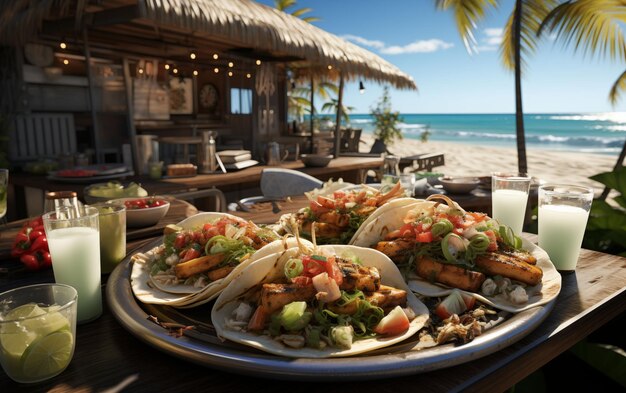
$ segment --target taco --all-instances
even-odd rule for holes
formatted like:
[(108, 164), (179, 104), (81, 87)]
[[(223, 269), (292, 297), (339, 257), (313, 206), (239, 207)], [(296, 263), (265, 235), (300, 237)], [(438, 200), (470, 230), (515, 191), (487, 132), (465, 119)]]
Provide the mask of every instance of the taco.
[(392, 345), (411, 336), (423, 327), (429, 317), (429, 311), (408, 288), (396, 266), (383, 254), (375, 250), (358, 247), (339, 245), (314, 248), (300, 246), (263, 258), (250, 265), (220, 294), (212, 310), (211, 319), (219, 337), (275, 354), (291, 357), (321, 358), (349, 356)]
[(270, 229), (261, 228), (250, 222), (226, 213), (202, 213), (182, 222), (164, 235), (162, 244), (146, 252), (133, 255), (131, 259), (135, 264), (132, 269), (133, 289), (140, 300), (151, 303), (177, 305), (185, 305), (189, 302), (195, 303), (199, 299), (213, 298), (248, 264), (267, 255), (272, 255), (284, 248), (280, 242), (271, 243), (280, 238)]
[(353, 188), (349, 190), (337, 190), (331, 194), (314, 196), (305, 192), (310, 201), (309, 206), (292, 215), (283, 216), (280, 221), (290, 234), (298, 231), (303, 238), (311, 239), (312, 224), (316, 224), (317, 244), (348, 244), (364, 222), (382, 206), (390, 201), (400, 198), (407, 200), (412, 200), (404, 197), (404, 191), (399, 182), (392, 188), (386, 192), (364, 185), (358, 188)]
[[(510, 228), (500, 224), (483, 213), (466, 212), (446, 196), (437, 195), (426, 200), (381, 211), (379, 218), (365, 225), (351, 244), (372, 247), (388, 256), (403, 272), (412, 290), (427, 296), (442, 296), (450, 293), (452, 288), (458, 288), (489, 304), (511, 312), (518, 312), (533, 306), (546, 303), (560, 292), (561, 278), (545, 252), (512, 232)], [(446, 205), (433, 201), (434, 198), (444, 199)]]

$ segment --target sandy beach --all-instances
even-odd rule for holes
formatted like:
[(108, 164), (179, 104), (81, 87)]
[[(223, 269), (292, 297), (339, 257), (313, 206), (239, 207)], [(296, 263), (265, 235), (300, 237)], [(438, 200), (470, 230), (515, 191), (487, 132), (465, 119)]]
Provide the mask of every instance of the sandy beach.
[[(445, 161), (445, 166), (435, 168), (434, 171), (440, 172), (446, 175), (455, 176), (467, 175), (472, 176), (484, 176), (496, 171), (517, 171), (517, 152), (515, 148), (488, 147), (477, 147), (473, 145), (446, 142), (430, 141), (423, 143), (418, 140), (403, 138), (387, 148), (394, 154), (400, 156), (407, 156), (421, 153), (438, 152), (444, 153)], [(527, 148), (528, 170), (529, 174), (547, 182), (559, 182), (593, 187), (597, 195), (603, 190), (604, 186), (597, 182), (590, 180), (589, 176), (604, 172), (612, 171), (618, 156), (584, 153), (562, 152)], [(360, 152), (368, 152), (375, 139), (371, 134), (364, 134), (360, 137), (363, 142), (360, 147)]]

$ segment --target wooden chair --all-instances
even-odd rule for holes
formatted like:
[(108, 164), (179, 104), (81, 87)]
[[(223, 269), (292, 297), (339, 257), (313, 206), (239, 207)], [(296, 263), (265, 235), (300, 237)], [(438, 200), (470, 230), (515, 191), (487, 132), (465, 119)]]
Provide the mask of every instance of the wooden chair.
[(346, 128), (348, 129), (342, 129), (341, 131), (340, 152), (359, 152), (360, 137), (363, 129)]
[(9, 157), (11, 161), (18, 161), (38, 160), (44, 158), (55, 158), (62, 154), (73, 154), (77, 152), (76, 134), (73, 114), (42, 113), (35, 114), (19, 115), (15, 117), (14, 127), (10, 131)]

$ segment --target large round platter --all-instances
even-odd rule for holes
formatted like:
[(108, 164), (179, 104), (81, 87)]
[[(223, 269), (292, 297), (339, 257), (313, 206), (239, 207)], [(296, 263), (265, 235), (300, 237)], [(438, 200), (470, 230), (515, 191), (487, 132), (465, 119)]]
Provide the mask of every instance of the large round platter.
[[(402, 376), (426, 372), (468, 362), (495, 352), (518, 341), (535, 329), (547, 316), (554, 306), (555, 301), (514, 314), (504, 313), (500, 323), (494, 326), (468, 344), (459, 346), (447, 345), (421, 350), (412, 349), (418, 341), (416, 337), (396, 345), (363, 355), (345, 358), (323, 359), (295, 359), (271, 355), (245, 346), (219, 340), (216, 336), (210, 321), (211, 303), (192, 309), (181, 310), (166, 306), (147, 305), (139, 302), (134, 298), (130, 283), (131, 264), (129, 256), (114, 270), (108, 280), (106, 294), (110, 309), (120, 323), (137, 338), (166, 353), (209, 367), (237, 373), (268, 378), (297, 380), (326, 381), (375, 379)], [(151, 315), (163, 322), (175, 322), (185, 325), (195, 325), (195, 329), (186, 331), (182, 337), (176, 337), (147, 318)], [(161, 239), (157, 239), (136, 251), (144, 252), (158, 245)]]

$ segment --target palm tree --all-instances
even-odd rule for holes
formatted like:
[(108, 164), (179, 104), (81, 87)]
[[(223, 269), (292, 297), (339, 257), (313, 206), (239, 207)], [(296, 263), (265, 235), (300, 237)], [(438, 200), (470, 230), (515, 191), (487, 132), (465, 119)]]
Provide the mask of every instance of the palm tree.
[[(528, 170), (527, 165), (522, 96), (522, 87), (521, 83), (522, 71), (525, 66), (525, 57), (533, 54), (536, 49), (539, 37), (537, 33), (543, 20), (557, 2), (556, 0), (516, 0), (514, 9), (506, 23), (502, 42), (500, 46), (500, 56), (505, 68), (513, 71), (515, 76), (516, 128), (516, 134), (518, 158), (518, 170), (524, 173)], [(497, 8), (500, 0), (436, 0), (437, 8), (445, 10), (451, 9), (454, 15), (457, 27), (468, 52), (473, 53), (477, 44), (474, 36), (474, 30), (480, 21), (484, 19), (488, 8)]]
[[(556, 39), (562, 39), (567, 44), (574, 42), (574, 50), (581, 50), (585, 53), (599, 53), (603, 55), (608, 54), (612, 60), (626, 60), (626, 41), (621, 27), (626, 18), (626, 3), (622, 0), (572, 0), (559, 5), (548, 14), (540, 27), (538, 35), (542, 34), (544, 30), (556, 33)], [(626, 90), (626, 70), (617, 77), (609, 92), (609, 100), (615, 107), (622, 93)], [(626, 141), (615, 165), (615, 170), (622, 165), (626, 156)], [(599, 199), (606, 199), (610, 190), (607, 186)]]
[[(574, 49), (589, 53), (598, 52), (604, 55), (608, 54), (612, 60), (626, 60), (626, 43), (621, 26), (626, 19), (626, 2), (619, 0), (572, 0), (555, 7), (545, 18), (538, 33), (539, 36), (546, 30), (556, 34), (556, 39), (562, 39), (566, 44), (574, 42)], [(609, 93), (609, 101), (616, 106), (622, 92), (626, 91), (626, 71), (624, 71), (613, 84)]]
[[(291, 12), (291, 15), (298, 17), (305, 21), (310, 23), (319, 20), (319, 18), (311, 16), (305, 17), (301, 16), (307, 13), (312, 11), (312, 8), (301, 8)], [(287, 8), (290, 8), (296, 5), (297, 0), (274, 0), (275, 8), (283, 12), (287, 12)]]
[[(332, 97), (330, 100), (324, 103), (321, 109), (322, 112), (337, 113), (338, 109), (338, 99)], [(341, 113), (341, 117), (343, 121), (347, 124), (350, 120), (349, 112), (353, 111), (354, 107), (350, 106), (346, 106), (342, 104)]]

